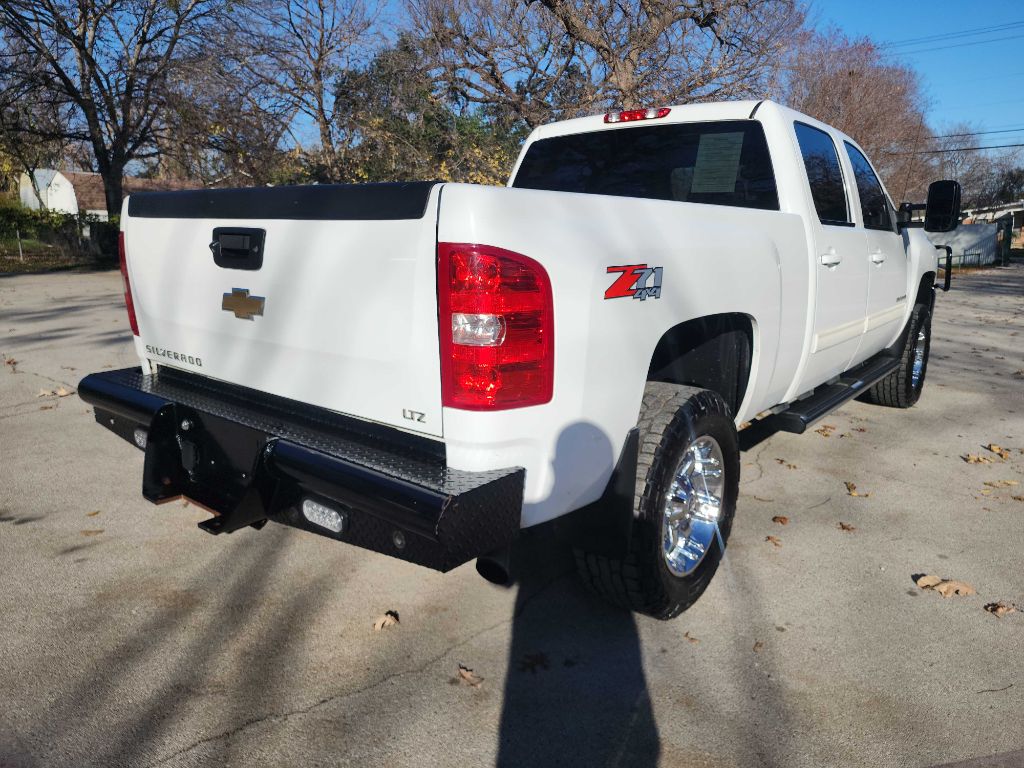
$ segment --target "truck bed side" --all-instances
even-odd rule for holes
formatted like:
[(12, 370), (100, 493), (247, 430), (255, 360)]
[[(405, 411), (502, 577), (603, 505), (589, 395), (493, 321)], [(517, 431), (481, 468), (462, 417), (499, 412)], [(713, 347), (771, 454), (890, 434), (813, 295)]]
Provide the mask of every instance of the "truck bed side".
[[(555, 314), (555, 380), (553, 400), (546, 405), (489, 413), (445, 409), (445, 438), (449, 465), (469, 470), (493, 466), (524, 466), (527, 471), (523, 526), (533, 525), (595, 500), (603, 491), (629, 430), (635, 425), (648, 370), (655, 347), (664, 332), (691, 318), (735, 312), (749, 317), (753, 331), (753, 360), (750, 383), (736, 418), (739, 422), (778, 402), (792, 378), (800, 357), (806, 313), (806, 247), (800, 216), (780, 212), (620, 197), (448, 184), (441, 193), (438, 241), (486, 243), (521, 253), (543, 264), (551, 279)], [(617, 276), (608, 267), (639, 264), (663, 268), (660, 299), (603, 298)], [(799, 334), (781, 332), (788, 327), (799, 327)]]

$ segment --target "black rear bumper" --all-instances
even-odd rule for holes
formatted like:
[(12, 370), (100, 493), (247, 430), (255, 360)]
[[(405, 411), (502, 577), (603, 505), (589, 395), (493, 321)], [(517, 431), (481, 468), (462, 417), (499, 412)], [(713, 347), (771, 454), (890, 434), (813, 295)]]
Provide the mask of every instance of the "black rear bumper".
[[(472, 473), (448, 468), (440, 443), (257, 392), (165, 368), (155, 375), (144, 375), (139, 368), (90, 374), (78, 385), (81, 398), (95, 407), (96, 421), (144, 450), (143, 496), (157, 504), (184, 496), (216, 514), (199, 525), (210, 533), (225, 533), (273, 520), (442, 571), (509, 544), (519, 531), (525, 471), (517, 468)], [(345, 523), (338, 533), (307, 520), (301, 509), (308, 498), (338, 512)]]

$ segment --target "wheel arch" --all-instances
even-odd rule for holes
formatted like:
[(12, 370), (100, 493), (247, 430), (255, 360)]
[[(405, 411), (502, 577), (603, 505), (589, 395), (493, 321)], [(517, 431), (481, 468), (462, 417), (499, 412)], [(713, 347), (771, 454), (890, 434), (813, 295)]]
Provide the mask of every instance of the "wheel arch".
[(734, 414), (738, 413), (748, 389), (753, 364), (755, 323), (751, 316), (741, 313), (722, 313), (692, 319), (676, 325), (666, 331), (655, 346), (648, 369), (647, 380), (709, 389), (721, 395)]
[(934, 286), (937, 272), (929, 271), (922, 275), (919, 283), (915, 300), (915, 304), (922, 303), (927, 304), (930, 309), (934, 306), (935, 292)]

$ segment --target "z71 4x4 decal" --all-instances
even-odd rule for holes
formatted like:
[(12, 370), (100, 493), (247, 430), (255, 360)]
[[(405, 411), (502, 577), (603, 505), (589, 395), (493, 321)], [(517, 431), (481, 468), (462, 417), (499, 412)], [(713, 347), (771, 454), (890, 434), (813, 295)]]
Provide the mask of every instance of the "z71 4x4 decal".
[(611, 286), (605, 291), (604, 298), (609, 299), (625, 297), (631, 297), (642, 301), (648, 298), (660, 298), (663, 267), (649, 267), (645, 264), (631, 264), (633, 265), (613, 266), (607, 268), (608, 273), (620, 273)]

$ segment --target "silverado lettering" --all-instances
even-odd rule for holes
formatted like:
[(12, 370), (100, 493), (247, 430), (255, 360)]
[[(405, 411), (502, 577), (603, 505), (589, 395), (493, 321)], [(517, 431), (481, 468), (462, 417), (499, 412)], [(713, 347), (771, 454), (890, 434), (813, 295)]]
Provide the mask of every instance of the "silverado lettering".
[(202, 367), (202, 359), (200, 358), (153, 346), (148, 344), (144, 346), (147, 353), (155, 357), (160, 357), (190, 364), (198, 367)]

